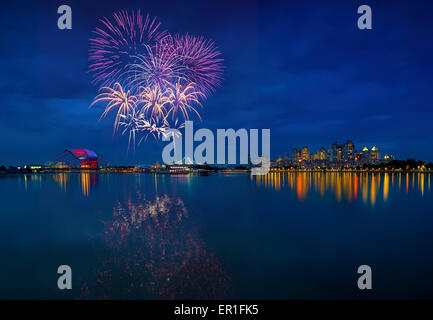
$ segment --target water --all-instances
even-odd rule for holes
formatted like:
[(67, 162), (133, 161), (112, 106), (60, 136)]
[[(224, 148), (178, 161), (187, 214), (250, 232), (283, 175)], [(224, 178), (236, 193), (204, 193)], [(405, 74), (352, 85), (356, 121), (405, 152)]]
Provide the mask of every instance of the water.
[[(253, 177), (245, 173), (219, 174), (207, 176), (179, 176), (144, 174), (108, 174), (84, 173), (76, 174), (0, 176), (1, 209), (0, 214), (0, 299), (48, 299), (107, 298), (162, 299), (185, 298), (304, 299), (390, 299), (433, 298), (433, 201), (430, 174), (316, 173), (272, 173), (262, 177)], [(64, 264), (71, 266), (73, 274), (73, 290), (57, 290), (57, 267)], [(361, 291), (357, 287), (357, 267), (364, 264), (371, 266), (373, 273), (373, 289)]]

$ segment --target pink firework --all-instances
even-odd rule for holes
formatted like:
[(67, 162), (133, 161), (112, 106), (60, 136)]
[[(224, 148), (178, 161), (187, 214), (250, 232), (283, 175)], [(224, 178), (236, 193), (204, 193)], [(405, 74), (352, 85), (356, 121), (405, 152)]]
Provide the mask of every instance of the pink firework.
[(89, 59), (90, 65), (88, 70), (94, 74), (94, 81), (105, 86), (111, 86), (113, 83), (121, 81), (123, 75), (130, 65), (137, 62), (136, 56), (147, 53), (147, 46), (152, 45), (160, 41), (167, 35), (166, 31), (158, 31), (160, 24), (155, 18), (151, 19), (149, 15), (143, 16), (139, 9), (136, 13), (133, 11), (129, 14), (125, 9), (117, 13), (114, 13), (111, 20), (105, 17), (99, 20), (102, 26), (96, 28), (93, 32), (97, 37), (90, 39)]
[(223, 60), (220, 56), (221, 54), (212, 41), (199, 37), (188, 35), (183, 36), (177, 35), (174, 37), (166, 37), (160, 41), (164, 43), (171, 43), (172, 49), (176, 52), (177, 58), (182, 70), (181, 74), (184, 81), (188, 83), (195, 83), (197, 89), (207, 96), (214, 92), (216, 87), (220, 86), (223, 77)]
[(152, 87), (157, 86), (161, 88), (169, 88), (181, 77), (182, 67), (179, 63), (179, 60), (173, 49), (166, 44), (160, 43), (152, 47), (148, 46), (146, 55), (139, 55), (136, 57), (138, 63), (131, 64), (128, 71), (125, 72), (125, 78), (126, 80), (132, 88), (136, 89), (140, 86)]

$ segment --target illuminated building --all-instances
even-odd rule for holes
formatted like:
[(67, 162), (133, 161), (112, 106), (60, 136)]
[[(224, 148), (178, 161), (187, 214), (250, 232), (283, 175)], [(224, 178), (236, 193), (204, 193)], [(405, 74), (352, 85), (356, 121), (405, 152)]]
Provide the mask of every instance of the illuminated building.
[(342, 146), (343, 152), (343, 160), (348, 161), (350, 161), (354, 159), (355, 146), (353, 142), (350, 140), (349, 140)]
[(336, 142), (334, 142), (331, 146), (331, 159), (329, 159), (333, 162), (338, 162), (342, 160), (342, 145), (340, 145)]
[(384, 162), (386, 162), (386, 163), (390, 161), (395, 160), (395, 159), (393, 155), (385, 155), (384, 158)]
[(374, 146), (370, 151), (370, 161), (373, 163), (377, 163), (380, 159), (380, 150)]
[[(352, 168), (368, 164), (376, 164), (381, 161), (379, 148), (375, 146), (370, 150), (365, 146), (361, 151), (356, 151), (354, 142), (348, 139), (345, 143), (341, 144), (337, 142), (332, 143), (331, 148), (329, 151), (322, 147), (314, 154), (310, 154), (308, 147), (306, 145), (301, 149), (294, 148), (292, 152), (292, 164), (298, 164), (303, 168), (333, 168), (335, 169), (343, 167), (348, 168)], [(394, 159), (393, 156), (386, 155), (384, 159), (385, 163)]]
[(304, 161), (310, 161), (311, 159), (311, 155), (309, 150), (307, 146), (306, 146), (302, 147), (302, 148), (300, 152), (301, 154), (301, 160)]
[(350, 140), (347, 140), (347, 142), (341, 145), (336, 142), (334, 142), (331, 146), (331, 161), (334, 162), (338, 162), (343, 161), (348, 162), (354, 160), (355, 152), (355, 147), (354, 143)]
[(323, 147), (322, 147), (314, 154), (313, 159), (315, 161), (324, 161), (328, 160), (328, 151)]
[(42, 165), (26, 165), (25, 164), (24, 169), (31, 170), (31, 172), (35, 172), (33, 173), (39, 172), (44, 170), (42, 169), (46, 168)]
[(328, 151), (323, 147), (322, 147), (318, 150), (317, 154), (318, 152), (318, 160), (328, 160)]
[(179, 165), (171, 165), (167, 167), (168, 172), (173, 173), (187, 173), (191, 172), (192, 169), (191, 166), (187, 165), (177, 164)]
[(101, 161), (104, 162), (94, 151), (87, 149), (68, 149), (58, 155), (47, 163), (48, 167), (61, 168), (82, 168), (95, 169), (100, 167)]
[(300, 158), (300, 153), (298, 149), (297, 148), (293, 148), (292, 153), (292, 161), (295, 165), (296, 164), (299, 162)]

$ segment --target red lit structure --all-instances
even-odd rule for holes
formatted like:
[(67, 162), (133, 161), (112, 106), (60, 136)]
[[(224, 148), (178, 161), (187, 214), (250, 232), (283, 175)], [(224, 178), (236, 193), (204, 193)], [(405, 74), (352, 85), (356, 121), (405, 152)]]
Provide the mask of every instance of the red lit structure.
[(86, 168), (97, 168), (99, 167), (98, 158), (97, 154), (93, 151), (86, 149), (71, 149), (70, 152), (71, 152), (77, 157), (81, 164), (81, 167)]
[(99, 168), (101, 160), (99, 156), (93, 151), (89, 149), (67, 149), (62, 153), (58, 155), (47, 163), (48, 166), (55, 167), (78, 168), (85, 168), (94, 169)]

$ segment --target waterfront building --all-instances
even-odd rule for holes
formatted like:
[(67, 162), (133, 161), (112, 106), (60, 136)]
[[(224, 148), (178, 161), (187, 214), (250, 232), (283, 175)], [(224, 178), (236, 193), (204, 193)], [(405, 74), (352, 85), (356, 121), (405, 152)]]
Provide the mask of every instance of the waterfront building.
[(303, 146), (301, 150), (301, 160), (304, 161), (310, 161), (311, 159), (311, 155), (309, 150), (307, 146)]
[(343, 156), (343, 160), (346, 161), (351, 161), (354, 159), (355, 147), (354, 143), (350, 140), (349, 140), (342, 146)]
[[(355, 150), (355, 145), (353, 141), (349, 139), (345, 143), (341, 144), (337, 142), (332, 143), (330, 151), (322, 147), (313, 154), (310, 153), (309, 149), (306, 145), (300, 149), (294, 148), (292, 152), (292, 165), (298, 165), (303, 168), (311, 167), (320, 168), (326, 167), (335, 168), (342, 168), (340, 167), (352, 168), (357, 166), (361, 166), (365, 164), (376, 164), (381, 161), (379, 148), (375, 146), (369, 150), (366, 146), (360, 151)], [(392, 156), (386, 155), (382, 161), (389, 161), (395, 158)]]
[(318, 160), (328, 160), (328, 151), (323, 147), (321, 147), (318, 151)]
[(38, 165), (32, 164), (34, 165), (26, 165), (25, 164), (24, 169), (29, 170), (34, 173), (35, 173), (39, 172), (44, 171), (45, 167), (45, 165)]
[(322, 147), (314, 154), (313, 159), (315, 161), (323, 161), (328, 160), (328, 151), (323, 147)]
[(391, 161), (396, 159), (395, 158), (393, 155), (385, 155), (384, 158), (384, 162), (386, 162), (386, 163)]
[(387, 162), (391, 161), (391, 159), (389, 155), (385, 155), (383, 159), (384, 164), (385, 163), (389, 163)]
[(377, 163), (380, 159), (380, 150), (374, 146), (371, 150), (370, 153), (370, 161), (373, 163)]
[(336, 142), (334, 142), (331, 146), (331, 159), (329, 159), (333, 162), (337, 162), (342, 161), (342, 157), (343, 151), (342, 145), (340, 145)]
[(94, 151), (89, 149), (81, 148), (79, 149), (68, 149), (58, 155), (46, 163), (46, 166), (51, 168), (62, 169), (74, 168), (81, 169), (97, 169), (108, 164), (109, 163)]
[(290, 161), (290, 157), (286, 154), (285, 153), (284, 162), (284, 166), (289, 166), (291, 164)]
[(329, 159), (333, 162), (339, 162), (343, 161), (346, 162), (350, 162), (354, 160), (355, 154), (355, 147), (354, 143), (350, 140), (347, 140), (347, 142), (341, 145), (336, 142), (334, 142), (331, 146), (331, 159)]

